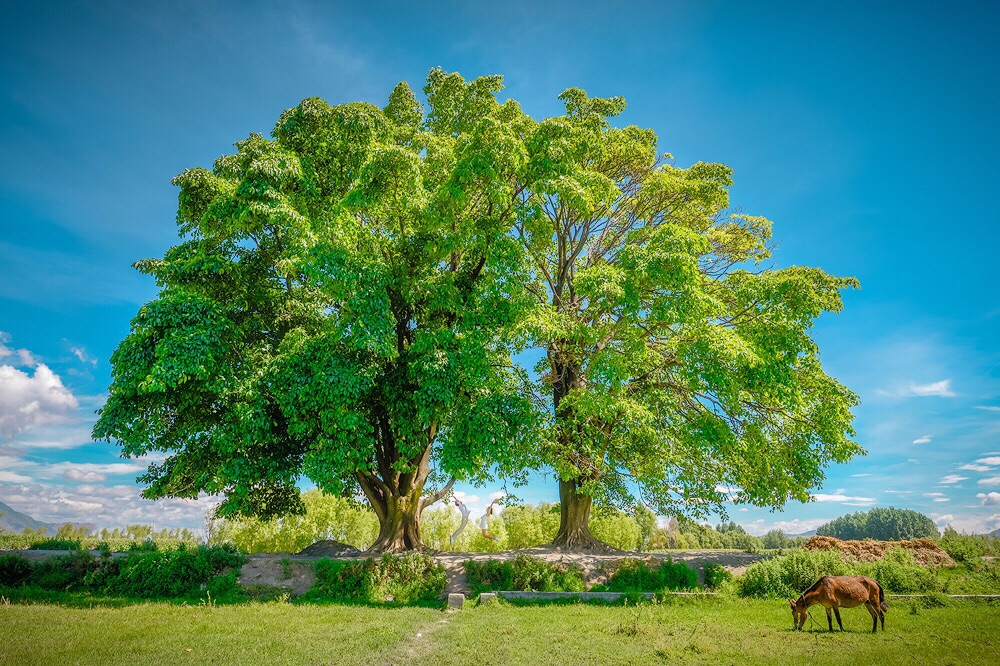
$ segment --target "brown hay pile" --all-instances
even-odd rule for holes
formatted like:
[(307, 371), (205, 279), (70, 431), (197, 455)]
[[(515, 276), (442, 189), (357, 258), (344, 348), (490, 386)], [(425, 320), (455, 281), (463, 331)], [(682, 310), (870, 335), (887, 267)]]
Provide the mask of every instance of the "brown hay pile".
[(850, 560), (858, 562), (870, 562), (882, 560), (888, 550), (898, 547), (908, 549), (913, 555), (915, 560), (925, 566), (932, 565), (950, 567), (956, 566), (954, 560), (932, 540), (925, 538), (909, 541), (895, 541), (853, 540), (843, 541), (835, 538), (823, 536), (813, 536), (802, 547), (807, 550), (839, 550)]

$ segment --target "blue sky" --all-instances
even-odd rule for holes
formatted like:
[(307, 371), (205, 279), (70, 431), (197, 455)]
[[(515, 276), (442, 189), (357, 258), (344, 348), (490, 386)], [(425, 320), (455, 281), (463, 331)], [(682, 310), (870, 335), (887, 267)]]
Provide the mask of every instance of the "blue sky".
[[(43, 520), (199, 527), (210, 501), (141, 501), (133, 478), (144, 463), (119, 459), (114, 446), (89, 441), (89, 430), (110, 382), (108, 360), (138, 307), (156, 296), (155, 285), (129, 267), (137, 259), (159, 256), (176, 241), (174, 175), (190, 166), (206, 166), (251, 132), (268, 134), (281, 111), (312, 95), (337, 103), (362, 100), (382, 105), (398, 80), (420, 89), (428, 69), (437, 66), (471, 76), (504, 74), (507, 90), (536, 119), (561, 112), (556, 94), (574, 85), (595, 96), (625, 95), (629, 105), (620, 122), (654, 128), (681, 167), (700, 160), (725, 162), (736, 171), (731, 201), (743, 210), (775, 220), (776, 265), (812, 265), (861, 279), (862, 290), (846, 294), (844, 314), (822, 318), (815, 329), (827, 370), (862, 396), (854, 424), (868, 455), (832, 469), (813, 503), (790, 503), (782, 513), (733, 505), (729, 514), (757, 534), (775, 525), (796, 533), (848, 512), (875, 506), (910, 507), (966, 531), (1000, 528), (1000, 300), (996, 295), (997, 213), (991, 197), (997, 186), (1000, 45), (994, 35), (1000, 9), (996, 3), (771, 3), (679, 2), (653, 3), (410, 3), (375, 8), (375, 3), (240, 2), (42, 3), (10, 6), (0, 27), (0, 343), (0, 500)], [(556, 486), (540, 477), (518, 494), (527, 501), (557, 500)], [(499, 487), (463, 488), (476, 512)]]

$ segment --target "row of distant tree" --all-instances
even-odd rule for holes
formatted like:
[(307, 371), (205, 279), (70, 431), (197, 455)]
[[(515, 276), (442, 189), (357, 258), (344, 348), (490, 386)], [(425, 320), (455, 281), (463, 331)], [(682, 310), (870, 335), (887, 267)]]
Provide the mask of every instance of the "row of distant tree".
[[(297, 552), (317, 541), (330, 539), (365, 550), (373, 544), (379, 533), (378, 519), (368, 506), (313, 490), (301, 494), (306, 513), (268, 521), (253, 518), (219, 519), (208, 521), (207, 539), (211, 544), (231, 543), (244, 552)], [(594, 512), (590, 525), (595, 537), (623, 551), (648, 551), (678, 549), (734, 549), (750, 551), (799, 547), (806, 539), (801, 536), (789, 536), (777, 528), (760, 537), (749, 534), (741, 525), (731, 521), (712, 526), (681, 518), (671, 518), (662, 525), (654, 513), (642, 507), (633, 514), (613, 509)], [(481, 552), (528, 548), (553, 541), (559, 526), (559, 504), (541, 503), (537, 505), (510, 506), (489, 519), (489, 531), (498, 541), (489, 541), (471, 521), (452, 543), (451, 536), (457, 532), (462, 518), (453, 506), (430, 509), (422, 517), (422, 531), (426, 546), (440, 551)], [(900, 540), (940, 536), (932, 519), (916, 511), (889, 507), (845, 515), (818, 528), (816, 534), (844, 539)], [(53, 539), (89, 543), (151, 540), (163, 543), (200, 541), (198, 534), (186, 528), (156, 530), (150, 525), (136, 524), (93, 532), (80, 526), (65, 523), (56, 533), (27, 529), (17, 536), (18, 544)]]
[[(318, 540), (331, 539), (365, 550), (378, 536), (378, 520), (367, 506), (312, 490), (301, 495), (307, 510), (304, 515), (266, 521), (252, 518), (220, 519), (211, 522), (208, 530), (211, 543), (231, 543), (246, 552), (296, 552)], [(595, 511), (591, 519), (591, 531), (602, 541), (622, 550), (645, 551), (676, 549), (736, 549), (750, 551), (798, 547), (806, 540), (801, 536), (790, 536), (777, 528), (760, 537), (749, 534), (741, 525), (731, 521), (712, 526), (681, 518), (671, 518), (663, 525), (652, 511), (641, 508), (634, 513), (612, 510)], [(509, 506), (489, 519), (489, 533), (497, 538), (496, 542), (487, 539), (471, 521), (452, 543), (451, 538), (461, 524), (460, 514), (452, 506), (430, 509), (421, 517), (421, 532), (428, 547), (441, 551), (484, 552), (527, 548), (552, 542), (559, 525), (559, 504), (541, 503), (537, 505)], [(844, 539), (898, 540), (939, 536), (932, 519), (915, 511), (892, 508), (878, 508), (865, 513), (850, 514), (820, 527), (816, 533)]]

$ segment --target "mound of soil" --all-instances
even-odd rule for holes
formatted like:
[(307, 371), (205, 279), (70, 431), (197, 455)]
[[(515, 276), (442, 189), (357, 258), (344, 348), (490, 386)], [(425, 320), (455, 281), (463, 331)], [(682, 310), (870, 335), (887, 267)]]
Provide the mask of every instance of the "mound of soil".
[(302, 556), (319, 557), (355, 557), (361, 555), (362, 551), (350, 545), (339, 542), (335, 540), (325, 540), (316, 542), (299, 552), (298, 555)]
[(933, 541), (926, 538), (910, 541), (840, 540), (832, 537), (822, 536), (813, 536), (802, 547), (807, 550), (838, 550), (846, 555), (851, 560), (859, 562), (871, 562), (881, 560), (889, 549), (900, 547), (911, 551), (916, 561), (925, 566), (931, 565), (951, 567), (956, 565), (953, 559)]

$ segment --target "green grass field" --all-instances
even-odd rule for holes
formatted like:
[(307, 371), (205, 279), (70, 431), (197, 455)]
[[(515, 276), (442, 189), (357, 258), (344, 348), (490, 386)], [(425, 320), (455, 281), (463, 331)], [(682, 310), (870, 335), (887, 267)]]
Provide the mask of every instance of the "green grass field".
[(351, 606), (274, 603), (207, 607), (151, 603), (119, 607), (75, 608), (46, 604), (0, 605), (0, 664), (189, 664), (485, 664), (757, 664), (801, 663), (816, 664), (995, 664), (1000, 650), (1000, 605), (964, 603), (942, 608), (912, 608), (908, 602), (895, 602), (887, 615), (887, 632), (871, 635), (869, 614), (861, 608), (842, 611), (846, 633), (828, 633), (822, 608), (811, 611), (816, 622), (802, 632), (793, 632), (791, 616), (782, 602), (699, 599), (636, 607), (608, 607), (585, 605), (518, 607), (505, 604), (448, 612), (426, 608), (387, 609)]

